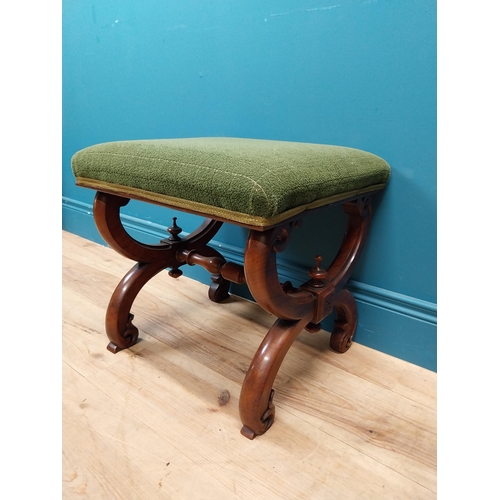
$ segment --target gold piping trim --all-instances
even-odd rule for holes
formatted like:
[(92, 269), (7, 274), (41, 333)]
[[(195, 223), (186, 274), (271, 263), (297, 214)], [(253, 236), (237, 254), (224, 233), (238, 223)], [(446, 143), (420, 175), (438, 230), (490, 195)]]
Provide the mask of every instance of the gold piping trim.
[(148, 191), (141, 189), (93, 179), (76, 177), (76, 185), (78, 186), (137, 199), (143, 201), (150, 201), (171, 208), (177, 208), (205, 216), (213, 216), (245, 225), (256, 227), (260, 229), (270, 227), (293, 217), (305, 211), (320, 207), (375, 191), (383, 189), (386, 184), (378, 184), (357, 190), (334, 195), (292, 208), (273, 217), (268, 218), (251, 215), (197, 202)]

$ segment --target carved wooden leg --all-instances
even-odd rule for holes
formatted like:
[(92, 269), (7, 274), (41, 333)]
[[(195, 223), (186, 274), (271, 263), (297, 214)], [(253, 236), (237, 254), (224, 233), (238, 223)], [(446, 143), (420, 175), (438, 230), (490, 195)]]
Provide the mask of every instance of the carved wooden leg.
[(125, 276), (120, 282), (114, 292), (111, 298), (107, 309), (105, 322), (107, 335), (110, 340), (107, 349), (114, 353), (126, 348), (130, 347), (136, 343), (138, 339), (138, 330), (132, 323), (133, 316), (130, 312), (133, 303), (138, 293), (149, 280), (166, 267), (165, 262), (161, 261), (153, 264), (149, 263), (137, 263)]
[(331, 300), (333, 307), (337, 313), (337, 318), (334, 323), (334, 328), (330, 338), (330, 347), (340, 353), (344, 353), (350, 348), (357, 324), (358, 315), (356, 303), (350, 291), (343, 289), (351, 274), (365, 244), (371, 220), (371, 198), (363, 198), (358, 200), (344, 204), (344, 210), (348, 216), (347, 226), (342, 245), (327, 272), (327, 278), (334, 286), (336, 291)]
[(256, 353), (244, 380), (240, 400), (240, 415), (243, 423), (242, 434), (250, 439), (265, 432), (273, 424), (275, 411), (272, 401), (273, 395), (272, 385), (286, 353), (301, 330), (318, 331), (322, 320), (336, 309), (337, 317), (330, 342), (331, 348), (339, 352), (344, 352), (350, 347), (357, 323), (357, 308), (352, 294), (344, 288), (359, 257), (367, 236), (371, 214), (370, 198), (366, 197), (343, 204), (344, 210), (348, 215), (347, 226), (342, 245), (327, 270), (321, 267), (322, 256), (316, 256), (316, 267), (308, 271), (311, 279), (297, 289), (289, 284), (280, 285), (275, 255), (285, 249), (291, 229), (297, 225), (296, 220), (262, 232), (250, 231), (245, 252), (245, 275), (248, 286), (256, 301), (265, 309), (279, 318), (269, 332)]
[(250, 365), (242, 386), (239, 405), (240, 417), (243, 424), (241, 432), (245, 437), (251, 439), (266, 432), (274, 421), (275, 409), (273, 402), (274, 391), (272, 387), (277, 374), (286, 354), (296, 338), (310, 319), (310, 315), (302, 319), (293, 321), (278, 319), (271, 328), (258, 349)]
[(131, 307), (137, 295), (147, 282), (159, 272), (166, 268), (171, 268), (172, 276), (178, 276), (182, 274), (178, 267), (186, 263), (184, 256), (195, 253), (199, 251), (213, 255), (219, 256), (218, 252), (206, 246), (221, 226), (221, 222), (208, 219), (196, 230), (185, 238), (181, 238), (177, 235), (181, 230), (174, 222), (173, 227), (168, 229), (172, 236), (158, 245), (149, 245), (138, 242), (128, 234), (121, 223), (120, 214), (120, 208), (128, 203), (128, 199), (113, 195), (97, 192), (94, 203), (94, 217), (96, 225), (100, 233), (109, 246), (122, 255), (138, 262), (119, 283), (112, 296), (106, 314), (106, 330), (109, 340), (108, 350), (114, 353), (134, 345), (138, 338), (138, 330), (132, 323)]
[(307, 291), (300, 291), (287, 284), (283, 287), (279, 281), (276, 262), (276, 253), (285, 249), (289, 233), (295, 224), (290, 223), (262, 232), (250, 231), (245, 252), (245, 273), (246, 281), (255, 300), (265, 309), (279, 318), (267, 334), (256, 353), (247, 372), (240, 395), (240, 415), (243, 426), (240, 433), (250, 439), (267, 431), (274, 421), (275, 410), (272, 401), (274, 393), (272, 386), (282, 362), (286, 354), (297, 336), (313, 317), (315, 308), (315, 296)]

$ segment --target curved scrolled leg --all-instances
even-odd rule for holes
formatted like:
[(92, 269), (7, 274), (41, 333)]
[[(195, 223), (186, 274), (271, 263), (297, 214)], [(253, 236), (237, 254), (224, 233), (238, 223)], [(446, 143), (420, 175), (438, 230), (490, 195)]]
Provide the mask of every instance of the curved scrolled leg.
[(241, 433), (249, 439), (266, 432), (274, 421), (275, 409), (273, 402), (274, 393), (272, 385), (283, 360), (293, 342), (303, 328), (312, 332), (320, 330), (320, 322), (335, 310), (337, 317), (330, 341), (330, 347), (338, 352), (345, 352), (350, 347), (357, 324), (357, 308), (352, 294), (344, 288), (360, 255), (368, 233), (371, 214), (370, 197), (364, 197), (343, 204), (348, 219), (342, 246), (326, 271), (321, 266), (322, 256), (316, 256), (316, 266), (309, 270), (310, 280), (296, 289), (289, 284), (280, 285), (278, 277), (276, 254), (284, 250), (291, 230), (297, 222), (291, 221), (262, 232), (251, 231), (247, 240), (244, 269), (247, 284), (256, 301), (265, 309), (279, 318), (267, 334), (253, 359), (243, 383), (240, 400), (240, 415), (243, 425)]
[[(351, 293), (344, 288), (360, 256), (368, 235), (372, 212), (370, 197), (365, 197), (350, 202), (344, 203), (343, 208), (348, 217), (343, 241), (337, 254), (325, 274), (324, 279), (325, 285), (324, 292), (319, 288), (318, 296), (319, 302), (323, 305), (318, 309), (314, 320), (316, 324), (333, 311), (337, 311), (337, 317), (330, 340), (330, 347), (340, 353), (346, 352), (351, 345), (357, 324), (357, 309), (355, 301)], [(328, 291), (328, 286), (332, 291)]]
[(334, 296), (334, 307), (337, 312), (337, 318), (334, 323), (334, 328), (330, 338), (330, 346), (335, 352), (344, 353), (350, 348), (357, 324), (357, 318), (358, 318), (356, 302), (350, 291), (344, 289)]
[[(178, 254), (180, 250), (192, 251), (199, 249), (212, 252), (206, 245), (222, 226), (222, 222), (210, 219), (206, 219), (196, 230), (183, 239), (177, 236), (181, 229), (174, 225), (171, 238), (163, 240), (159, 245), (144, 244), (131, 237), (124, 228), (120, 216), (120, 208), (128, 203), (129, 199), (107, 193), (97, 192), (94, 202), (94, 219), (99, 232), (108, 245), (123, 256), (138, 262), (125, 276), (117, 286), (110, 300), (106, 314), (106, 332), (110, 341), (107, 348), (114, 353), (134, 345), (137, 341), (139, 332), (132, 322), (131, 307), (138, 293), (148, 281), (163, 269), (172, 268), (171, 275), (176, 276), (183, 274), (177, 269), (186, 262), (178, 261)], [(225, 283), (225, 279), (220, 289), (214, 290), (215, 298), (222, 300)], [(212, 250), (213, 255), (220, 256), (218, 252)]]
[(137, 295), (146, 283), (159, 272), (165, 269), (165, 262), (160, 261), (155, 263), (138, 263), (125, 275), (116, 288), (110, 300), (107, 310), (105, 323), (107, 335), (110, 341), (107, 347), (107, 349), (114, 353), (132, 346), (137, 342), (139, 333), (137, 328), (132, 323), (133, 316), (130, 312), (133, 303)]
[(286, 354), (296, 338), (310, 320), (312, 315), (308, 315), (300, 320), (293, 321), (278, 319), (271, 328), (262, 342), (251, 363), (244, 380), (241, 391), (239, 405), (240, 417), (243, 424), (241, 432), (245, 437), (251, 439), (266, 432), (274, 422), (275, 410), (273, 402), (274, 391), (272, 387), (276, 376)]

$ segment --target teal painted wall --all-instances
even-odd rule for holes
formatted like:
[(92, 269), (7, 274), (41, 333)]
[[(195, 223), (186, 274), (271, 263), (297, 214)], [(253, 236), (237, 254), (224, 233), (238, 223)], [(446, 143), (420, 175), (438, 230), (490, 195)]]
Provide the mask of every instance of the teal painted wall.
[[(316, 0), (236, 2), (227, 0), (168, 2), (153, 0), (138, 2), (63, 0), (63, 229), (102, 243), (91, 218), (92, 191), (75, 187), (70, 167), (71, 156), (79, 149), (102, 141), (197, 136), (232, 136), (336, 144), (368, 150), (389, 161), (393, 173), (386, 191), (374, 201), (375, 212), (370, 237), (349, 285), (358, 302), (360, 316), (356, 341), (436, 371), (436, 1), (427, 0), (349, 0), (336, 3)], [(303, 281), (316, 253), (325, 253), (317, 234), (332, 248), (339, 244), (338, 234), (343, 232), (344, 215), (340, 209), (330, 208), (316, 218), (308, 218), (293, 237), (281, 261), (281, 274), (296, 283)], [(124, 221), (135, 236), (149, 242), (162, 238), (174, 212), (133, 201), (124, 210)], [(235, 261), (241, 260), (247, 231), (226, 224), (216, 238), (222, 252)], [(195, 228), (201, 219), (183, 213), (178, 221), (186, 232)], [(185, 273), (208, 283), (204, 269), (189, 268)], [(235, 286), (232, 292), (245, 295), (247, 290)], [(332, 319), (322, 323), (328, 329)]]

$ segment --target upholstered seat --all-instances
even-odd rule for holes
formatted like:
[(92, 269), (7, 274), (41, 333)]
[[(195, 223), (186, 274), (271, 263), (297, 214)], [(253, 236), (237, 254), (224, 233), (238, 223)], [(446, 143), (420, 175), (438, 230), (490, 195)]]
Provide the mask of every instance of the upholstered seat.
[(309, 209), (319, 207), (383, 188), (390, 175), (389, 165), (382, 159), (370, 153), (346, 147), (304, 143), (234, 138), (210, 138), (144, 140), (112, 142), (95, 145), (77, 152), (72, 159), (72, 166), (77, 185), (170, 206), (251, 226), (269, 227)]

